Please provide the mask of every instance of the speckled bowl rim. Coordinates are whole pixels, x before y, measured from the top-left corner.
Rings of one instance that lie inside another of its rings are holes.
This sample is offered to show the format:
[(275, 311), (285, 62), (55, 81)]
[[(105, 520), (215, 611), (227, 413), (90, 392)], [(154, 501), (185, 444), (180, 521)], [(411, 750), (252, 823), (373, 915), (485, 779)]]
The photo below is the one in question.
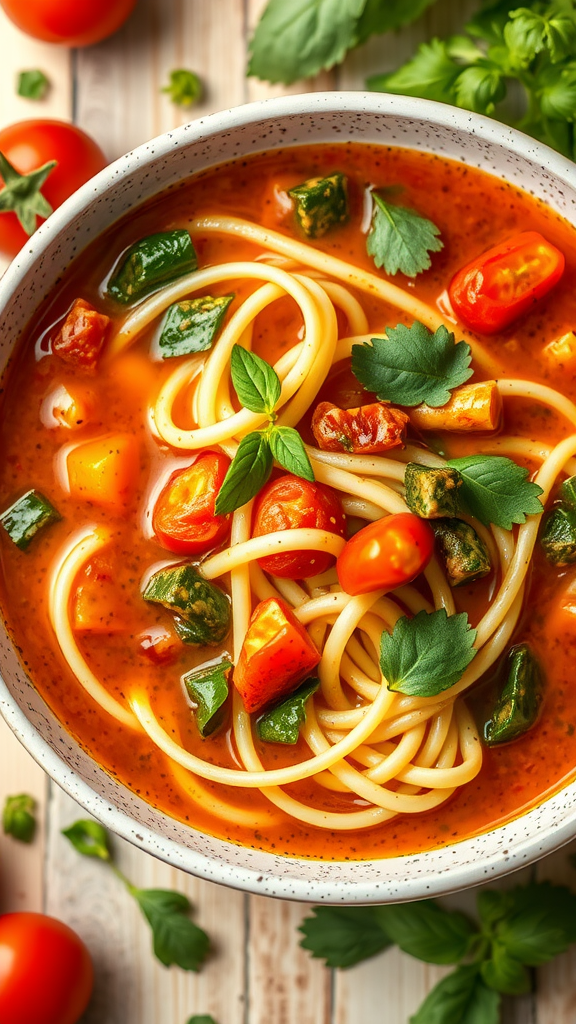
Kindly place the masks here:
[[(572, 782), (527, 813), (484, 834), (420, 854), (369, 861), (313, 861), (265, 853), (207, 837), (212, 853), (188, 849), (184, 844), (144, 824), (93, 789), (38, 732), (0, 676), (0, 713), (34, 759), (66, 792), (108, 828), (145, 851), (194, 875), (250, 892), (296, 900), (332, 903), (378, 903), (411, 900), (455, 891), (510, 873), (552, 852), (576, 836), (576, 782)], [(440, 133), (450, 131), (469, 135), (489, 153), (492, 148), (510, 156), (511, 169), (517, 156), (541, 169), (544, 180), (576, 191), (576, 166), (547, 147), (496, 121), (442, 104), (410, 98), (358, 92), (341, 93), (314, 93), (262, 101), (204, 117), (163, 135), (114, 162), (67, 200), (35, 234), (0, 280), (0, 317), (13, 294), (54, 240), (98, 196), (103, 197), (122, 178), (135, 175), (162, 154), (167, 158), (192, 142), (209, 141), (235, 129), (253, 125), (256, 132), (261, 121), (293, 117), (322, 119), (323, 114), (378, 115), (427, 127)], [(167, 833), (183, 828), (171, 818), (153, 811)], [(116, 782), (136, 810), (151, 807)], [(333, 140), (341, 142), (357, 135), (338, 134), (335, 128)], [(443, 146), (421, 145), (425, 149), (443, 155)], [(262, 136), (261, 144), (240, 154), (268, 148)], [(485, 159), (471, 163), (491, 171)], [(94, 763), (94, 774), (111, 778)], [(563, 213), (576, 224), (576, 209), (571, 218), (565, 209)], [(54, 719), (44, 705), (45, 719)], [(514, 184), (513, 168), (506, 179)], [(397, 137), (395, 145), (408, 144)]]

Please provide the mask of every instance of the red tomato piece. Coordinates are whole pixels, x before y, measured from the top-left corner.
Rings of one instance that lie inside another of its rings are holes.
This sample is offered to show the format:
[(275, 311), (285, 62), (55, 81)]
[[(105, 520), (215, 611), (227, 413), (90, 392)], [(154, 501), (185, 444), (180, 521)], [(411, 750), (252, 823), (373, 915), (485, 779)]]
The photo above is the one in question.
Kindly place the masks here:
[(153, 626), (138, 635), (140, 653), (155, 665), (165, 665), (175, 662), (182, 648), (182, 643), (176, 636), (162, 626)]
[(215, 515), (215, 502), (230, 464), (228, 457), (218, 452), (210, 452), (199, 456), (192, 465), (173, 474), (157, 500), (153, 514), (153, 528), (159, 542), (169, 550), (181, 554), (201, 554), (214, 547), (226, 537), (230, 528), (230, 515)]
[(248, 713), (255, 712), (289, 695), (311, 672), (319, 662), (321, 656), (305, 630), (285, 603), (275, 598), (270, 598), (259, 603), (253, 614), (234, 673), (233, 680)]
[(25, 0), (0, 0), (0, 4), (13, 23), (30, 36), (52, 43), (61, 43), (71, 47), (82, 47), (94, 44), (106, 38), (117, 30), (124, 22), (135, 6), (136, 0)]
[(422, 519), (411, 513), (398, 513), (370, 523), (349, 540), (337, 561), (337, 571), (340, 584), (349, 595), (357, 595), (380, 589), (391, 590), (411, 581), (425, 568), (433, 554), (434, 544), (434, 534), (430, 526)]
[(380, 402), (360, 406), (356, 408), (342, 409), (330, 402), (321, 402), (314, 410), (311, 425), (315, 439), (320, 449), (330, 451), (363, 454), (379, 453), (397, 447), (403, 447), (409, 416), (400, 410)]
[(95, 373), (99, 358), (111, 320), (108, 316), (100, 313), (86, 301), (80, 298), (75, 300), (58, 334), (52, 344), (52, 352), (65, 361), (89, 373)]
[[(294, 475), (285, 475), (266, 485), (257, 498), (254, 517), (253, 536), (260, 536), (284, 530), (303, 528), (315, 528), (326, 530), (339, 536), (345, 536), (346, 520), (336, 493), (330, 487), (307, 481)], [(260, 558), (259, 565), (265, 571), (282, 578), (304, 579), (324, 572), (336, 561), (331, 553), (308, 551), (291, 551)]]
[(13, 913), (0, 916), (0, 1022), (7, 1024), (76, 1024), (88, 1004), (93, 986), (93, 968), (88, 950), (77, 934), (65, 924), (51, 917), (35, 913)]
[(564, 271), (565, 259), (563, 254), (536, 231), (524, 232), (484, 253), (459, 271), (453, 278), (449, 287), (449, 296), (455, 312), (468, 327), (483, 334), (493, 334), (503, 329), (528, 310), (532, 304), (545, 295), (560, 279)]

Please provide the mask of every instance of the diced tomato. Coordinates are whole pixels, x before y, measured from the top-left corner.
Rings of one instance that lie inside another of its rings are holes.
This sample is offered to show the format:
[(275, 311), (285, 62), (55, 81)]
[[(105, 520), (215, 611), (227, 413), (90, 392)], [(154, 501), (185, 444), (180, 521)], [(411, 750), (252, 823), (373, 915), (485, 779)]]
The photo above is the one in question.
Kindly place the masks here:
[(434, 544), (434, 534), (427, 522), (412, 513), (397, 513), (376, 521), (363, 528), (348, 541), (337, 561), (337, 571), (340, 584), (349, 595), (357, 595), (380, 589), (391, 590), (411, 581), (425, 568), (433, 554)]
[(379, 402), (348, 409), (342, 409), (330, 402), (322, 402), (315, 408), (312, 420), (312, 430), (319, 448), (328, 451), (368, 454), (381, 452), (397, 447), (403, 447), (409, 417), (403, 411)]
[(73, 598), (72, 624), (75, 631), (104, 634), (121, 632), (126, 629), (120, 590), (113, 580), (111, 566), (96, 559), (83, 570)]
[(130, 502), (135, 488), (139, 466), (138, 446), (132, 434), (118, 434), (86, 441), (70, 451), (66, 461), (70, 491), (72, 497), (119, 510), (124, 509)]
[(58, 334), (52, 343), (52, 352), (65, 361), (86, 372), (94, 373), (96, 368), (111, 320), (108, 316), (100, 313), (86, 301), (80, 298), (75, 300)]
[[(337, 495), (330, 487), (310, 482), (294, 475), (285, 475), (266, 485), (260, 493), (255, 506), (253, 536), (260, 536), (284, 530), (303, 528), (319, 528), (343, 537), (346, 529), (346, 518)], [(290, 551), (259, 559), (259, 565), (265, 571), (282, 578), (303, 579), (325, 572), (336, 561), (331, 553), (311, 551)]]
[(233, 676), (234, 685), (240, 694), (247, 712), (256, 712), (288, 695), (307, 677), (320, 661), (320, 655), (304, 628), (284, 602), (275, 598), (269, 598), (258, 605), (253, 614)]
[(459, 271), (454, 277), (449, 287), (449, 296), (455, 312), (468, 327), (483, 334), (491, 334), (500, 331), (524, 313), (559, 281), (564, 271), (565, 261), (564, 254), (536, 231), (524, 232), (484, 253)]
[(222, 453), (210, 452), (202, 455), (190, 466), (173, 474), (157, 500), (153, 514), (153, 529), (160, 543), (169, 550), (179, 554), (201, 554), (214, 547), (227, 537), (230, 527), (230, 515), (215, 515), (215, 501), (231, 461)]
[(176, 636), (167, 629), (161, 626), (153, 626), (138, 635), (140, 653), (156, 665), (166, 665), (176, 661), (182, 648), (182, 643)]

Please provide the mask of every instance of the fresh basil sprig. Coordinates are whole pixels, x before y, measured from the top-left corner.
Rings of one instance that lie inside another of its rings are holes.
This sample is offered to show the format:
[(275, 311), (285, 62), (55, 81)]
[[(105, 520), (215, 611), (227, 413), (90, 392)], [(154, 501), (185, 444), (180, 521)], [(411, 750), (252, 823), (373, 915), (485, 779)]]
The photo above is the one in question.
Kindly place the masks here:
[(388, 203), (381, 192), (373, 191), (372, 195), (373, 199), (373, 210), (371, 226), (366, 242), (367, 252), (372, 256), (377, 267), (383, 267), (387, 274), (393, 276), (399, 271), (409, 277), (414, 277), (431, 266), (430, 252), (440, 251), (443, 247), (443, 243), (439, 237), (440, 231), (435, 224), (410, 208)]
[(477, 630), (471, 629), (466, 612), (448, 616), (444, 608), (430, 613), (421, 611), (411, 619), (404, 615), (398, 619), (391, 635), (384, 631), (381, 640), (380, 665), (390, 690), (413, 696), (434, 696), (453, 686), (460, 679), (477, 652), (473, 648)]
[(301, 437), (294, 428), (276, 425), (275, 407), (281, 395), (281, 383), (273, 367), (255, 354), (235, 344), (231, 354), (231, 375), (233, 385), (239, 400), (245, 408), (255, 413), (266, 415), (270, 421), (264, 430), (251, 432), (241, 439), (237, 452), (228, 470), (216, 500), (215, 509), (216, 514), (228, 514), (245, 504), (257, 494), (270, 477), (274, 459), (287, 471), (310, 481), (314, 481), (313, 471)]

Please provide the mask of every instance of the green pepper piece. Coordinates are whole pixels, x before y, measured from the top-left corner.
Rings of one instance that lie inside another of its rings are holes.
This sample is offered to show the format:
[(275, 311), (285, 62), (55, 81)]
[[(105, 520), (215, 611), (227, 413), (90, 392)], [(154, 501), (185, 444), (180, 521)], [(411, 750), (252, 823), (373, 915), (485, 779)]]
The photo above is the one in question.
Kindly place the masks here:
[(257, 729), (260, 739), (266, 742), (294, 745), (298, 741), (300, 729), (306, 718), (306, 702), (318, 689), (320, 684), (318, 678), (311, 678), (306, 681), (286, 700), (260, 717), (257, 723)]
[(346, 175), (337, 172), (324, 178), (313, 178), (287, 191), (295, 201), (295, 212), (297, 220), (305, 235), (310, 238), (318, 238), (323, 236), (333, 227), (346, 221), (349, 215)]
[(169, 307), (162, 325), (158, 346), (163, 359), (205, 351), (211, 347), (234, 295), (227, 295), (222, 297), (205, 296), (191, 300), (184, 300)]
[(490, 718), (484, 725), (484, 737), (487, 744), (491, 746), (510, 742), (518, 738), (534, 726), (539, 716), (543, 700), (544, 678), (540, 664), (529, 645), (524, 643), (511, 648), (508, 657), (508, 668), (506, 682)]
[(36, 490), (30, 490), (14, 502), (0, 517), (0, 524), (6, 531), (12, 540), (21, 550), (25, 551), (36, 534), (46, 526), (53, 522), (59, 521), (62, 517), (49, 500)]
[(432, 525), (445, 566), (450, 587), (457, 587), (477, 580), (489, 574), (491, 570), (490, 556), (486, 545), (471, 525), (464, 521), (456, 518), (434, 520)]
[(145, 600), (160, 604), (176, 613), (175, 628), (180, 638), (188, 644), (216, 646), (228, 635), (230, 625), (230, 602), (228, 596), (218, 586), (207, 580), (191, 565), (187, 564), (159, 570), (150, 579), (143, 594)]
[(8, 796), (5, 802), (2, 819), (4, 833), (13, 837), (21, 842), (29, 844), (33, 841), (36, 828), (35, 810), (36, 802), (33, 797), (27, 794), (21, 794), (13, 796)]
[(120, 303), (127, 304), (145, 295), (166, 283), (198, 268), (198, 262), (189, 232), (183, 228), (151, 235), (132, 245), (123, 256), (119, 265), (108, 282), (107, 293)]
[(541, 544), (546, 558), (551, 565), (562, 566), (576, 562), (576, 511), (561, 505), (552, 510), (545, 519), (541, 539)]
[(459, 508), (458, 490), (462, 484), (462, 477), (458, 470), (450, 467), (433, 468), (420, 465), (416, 463), (407, 463), (404, 480), (406, 492), (406, 502), (410, 510), (421, 518), (430, 519), (455, 516)]
[(571, 510), (576, 511), (576, 476), (572, 476), (562, 483), (560, 490), (560, 495), (564, 504)]
[(197, 706), (195, 713), (196, 721), (200, 734), (204, 738), (214, 733), (223, 725), (226, 715), (225, 705), (229, 694), (228, 679), (234, 665), (228, 660), (223, 660), (216, 664), (202, 666), (189, 672), (183, 676), (183, 681), (191, 698)]

